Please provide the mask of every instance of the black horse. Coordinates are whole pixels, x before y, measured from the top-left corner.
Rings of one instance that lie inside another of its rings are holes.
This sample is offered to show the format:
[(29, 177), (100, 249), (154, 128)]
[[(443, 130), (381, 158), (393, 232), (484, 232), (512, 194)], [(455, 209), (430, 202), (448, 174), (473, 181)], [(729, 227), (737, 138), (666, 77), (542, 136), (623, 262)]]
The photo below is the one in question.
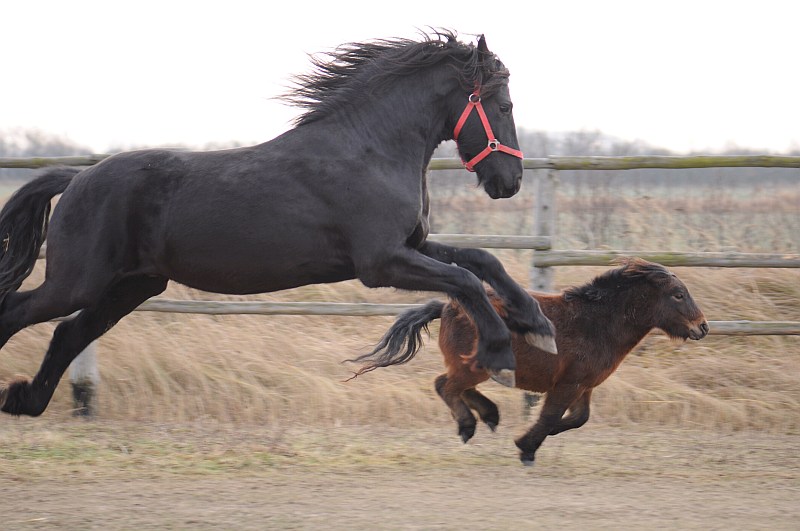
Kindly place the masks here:
[[(324, 60), (317, 57), (313, 74), (297, 77), (297, 86), (286, 98), (306, 109), (293, 129), (262, 145), (222, 151), (191, 153), (155, 149), (117, 154), (86, 170), (54, 169), (21, 188), (0, 211), (0, 346), (23, 327), (80, 311), (76, 317), (58, 325), (37, 376), (0, 387), (0, 409), (13, 415), (40, 415), (45, 409), (65, 369), (84, 348), (148, 298), (163, 292), (169, 279), (210, 292), (250, 294), (357, 278), (367, 286), (444, 292), (460, 303), (474, 320), (480, 335), (478, 363), (513, 386), (514, 357), (508, 328), (493, 309), (481, 284), (484, 279), (507, 302), (509, 327), (554, 352), (553, 328), (535, 301), (512, 281), (496, 258), (481, 250), (465, 250), (428, 241), (426, 168), (434, 150), (444, 140), (456, 138), (463, 159), (491, 198), (512, 197), (520, 188), (522, 172), (508, 86), (509, 72), (480, 37), (476, 46), (459, 43), (452, 32), (441, 31), (417, 41), (396, 39), (343, 45)], [(16, 291), (30, 272), (46, 235), (48, 242), (46, 279), (31, 291)], [(49, 223), (50, 200), (63, 192)]]

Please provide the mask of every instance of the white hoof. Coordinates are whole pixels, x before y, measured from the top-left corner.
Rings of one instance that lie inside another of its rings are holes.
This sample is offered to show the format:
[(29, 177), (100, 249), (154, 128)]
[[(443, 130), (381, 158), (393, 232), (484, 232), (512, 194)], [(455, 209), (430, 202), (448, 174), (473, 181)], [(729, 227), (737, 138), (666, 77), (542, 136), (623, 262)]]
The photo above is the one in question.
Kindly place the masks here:
[(558, 352), (554, 336), (546, 336), (529, 332), (524, 335), (527, 343), (548, 353), (556, 355)]

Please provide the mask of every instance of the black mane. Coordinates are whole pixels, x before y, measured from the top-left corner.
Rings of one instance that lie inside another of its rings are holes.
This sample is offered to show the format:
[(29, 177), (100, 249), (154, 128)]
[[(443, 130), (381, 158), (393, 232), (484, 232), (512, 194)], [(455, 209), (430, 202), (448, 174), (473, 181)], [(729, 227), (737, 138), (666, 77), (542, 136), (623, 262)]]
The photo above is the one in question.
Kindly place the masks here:
[(613, 293), (624, 291), (637, 282), (643, 281), (659, 284), (674, 275), (662, 265), (637, 258), (621, 259), (621, 267), (610, 270), (598, 276), (588, 283), (582, 286), (569, 288), (564, 291), (564, 300), (579, 298), (592, 301), (597, 301), (608, 296)]
[(406, 39), (389, 39), (343, 44), (322, 57), (310, 56), (314, 69), (312, 73), (294, 76), (295, 86), (280, 99), (308, 110), (295, 120), (296, 125), (303, 125), (325, 117), (365, 93), (373, 93), (387, 86), (396, 78), (409, 75), (447, 60), (451, 60), (455, 73), (466, 92), (480, 86), (483, 95), (489, 95), (500, 85), (506, 82), (509, 74), (502, 62), (494, 55), (486, 57), (474, 45), (458, 42), (455, 32), (448, 30), (437, 30), (430, 34), (423, 33), (422, 41)]

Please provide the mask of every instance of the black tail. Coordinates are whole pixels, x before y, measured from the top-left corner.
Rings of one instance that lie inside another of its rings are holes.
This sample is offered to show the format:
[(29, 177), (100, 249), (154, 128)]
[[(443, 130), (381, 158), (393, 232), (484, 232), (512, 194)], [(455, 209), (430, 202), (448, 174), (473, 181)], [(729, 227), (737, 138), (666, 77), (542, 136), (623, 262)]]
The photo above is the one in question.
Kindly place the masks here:
[(362, 368), (358, 370), (354, 377), (381, 367), (406, 363), (411, 360), (422, 346), (422, 331), (427, 331), (430, 322), (441, 317), (445, 302), (433, 300), (421, 307), (409, 310), (401, 314), (372, 351), (349, 361), (354, 362), (368, 362)]
[(12, 195), (0, 212), (0, 303), (9, 292), (17, 290), (23, 281), (32, 271), (47, 233), (52, 198), (65, 190), (75, 175), (82, 170), (75, 168), (63, 167), (53, 169), (23, 186)]

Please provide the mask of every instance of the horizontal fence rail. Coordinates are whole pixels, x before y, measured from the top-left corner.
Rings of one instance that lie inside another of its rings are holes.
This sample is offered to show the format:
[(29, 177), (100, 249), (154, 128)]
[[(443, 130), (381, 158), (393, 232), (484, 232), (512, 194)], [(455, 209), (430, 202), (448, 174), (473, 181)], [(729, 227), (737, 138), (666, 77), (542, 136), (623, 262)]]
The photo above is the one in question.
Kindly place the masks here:
[[(147, 301), (138, 307), (137, 311), (218, 315), (290, 315), (313, 316), (395, 316), (407, 310), (421, 308), (422, 304), (407, 304), (308, 302), (219, 301), (177, 300), (155, 298)], [(756, 321), (739, 320), (735, 321), (709, 321), (710, 333), (714, 335), (800, 335), (800, 323), (785, 321)]]
[(455, 234), (443, 234), (430, 234), (427, 239), (432, 241), (460, 247), (473, 248), (525, 249), (530, 250), (545, 251), (551, 249), (551, 238), (546, 236), (489, 235)]
[[(800, 268), (800, 255), (794, 254), (745, 253), (731, 252), (706, 252), (690, 253), (657, 251), (617, 250), (598, 251), (586, 250), (551, 251), (550, 237), (533, 236), (480, 235), (462, 234), (430, 234), (428, 240), (466, 248), (487, 248), (525, 250), (537, 250), (534, 260), (535, 267), (572, 266), (596, 266), (613, 265), (614, 261), (621, 258), (635, 256), (670, 267), (782, 268)], [(38, 258), (43, 260), (46, 256), (46, 244), (40, 250)]]
[[(541, 158), (523, 158), (523, 169), (564, 170), (618, 170), (641, 169), (687, 169), (725, 167), (757, 167), (800, 168), (800, 156), (726, 156), (641, 156), (619, 157), (587, 156), (574, 157), (556, 156)], [(35, 169), (56, 166), (91, 166), (111, 156), (107, 154), (94, 154), (82, 156), (44, 157), (22, 158), (12, 157), (0, 158), (0, 168)], [(429, 165), (429, 170), (463, 169), (463, 164), (458, 158), (433, 158)]]
[(570, 265), (575, 266), (591, 266), (610, 265), (618, 258), (635, 256), (667, 266), (701, 267), (754, 268), (800, 268), (800, 255), (792, 254), (745, 253), (733, 252), (707, 252), (689, 253), (675, 252), (610, 250), (606, 251), (584, 250), (550, 250), (536, 253), (533, 264), (537, 267), (546, 267)]

